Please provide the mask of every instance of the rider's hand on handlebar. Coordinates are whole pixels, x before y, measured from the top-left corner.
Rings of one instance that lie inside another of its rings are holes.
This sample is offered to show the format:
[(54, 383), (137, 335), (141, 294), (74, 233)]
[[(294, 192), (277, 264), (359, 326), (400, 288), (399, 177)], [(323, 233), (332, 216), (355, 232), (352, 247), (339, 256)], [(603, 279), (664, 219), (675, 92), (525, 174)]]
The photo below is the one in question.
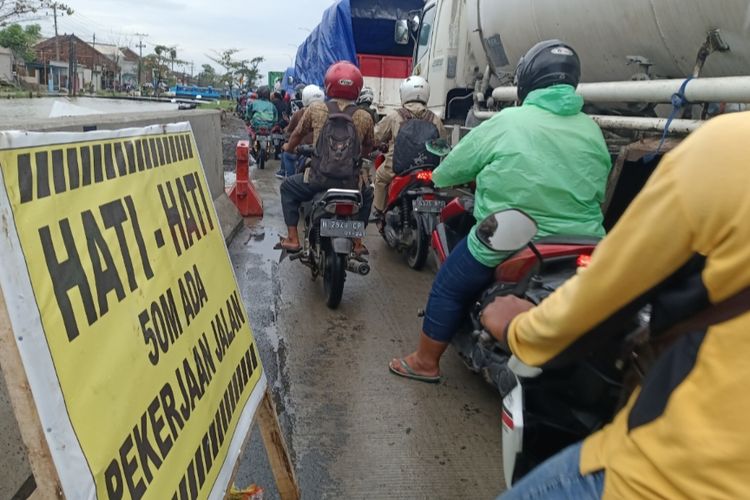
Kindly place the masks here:
[(289, 152), (289, 145), (288, 143), (284, 143), (281, 149), (285, 152)]
[(495, 298), (495, 300), (483, 309), (480, 315), (480, 320), (483, 327), (502, 344), (506, 344), (506, 330), (511, 321), (518, 315), (534, 307), (534, 304), (528, 301), (512, 295), (508, 295)]

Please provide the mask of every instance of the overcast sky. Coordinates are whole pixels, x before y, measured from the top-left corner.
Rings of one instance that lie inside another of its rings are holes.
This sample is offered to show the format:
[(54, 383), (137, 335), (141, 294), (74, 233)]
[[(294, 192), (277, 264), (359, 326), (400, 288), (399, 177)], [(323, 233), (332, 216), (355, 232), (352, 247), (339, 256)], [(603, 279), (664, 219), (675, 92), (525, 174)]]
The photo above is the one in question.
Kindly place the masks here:
[[(62, 0), (76, 11), (72, 16), (58, 17), (58, 33), (74, 33), (91, 44), (95, 33), (97, 42), (127, 45), (137, 52), (138, 37), (134, 33), (146, 33), (144, 55), (152, 52), (155, 45), (177, 46), (178, 59), (194, 62), (196, 75), (203, 63), (211, 63), (208, 57), (218, 51), (230, 48), (239, 48), (238, 57), (245, 59), (262, 56), (267, 60), (260, 67), (264, 75), (270, 70), (283, 70), (292, 63), (297, 47), (319, 22), (325, 9), (334, 0), (287, 0), (282, 2), (270, 0), (216, 0), (212, 2), (204, 0), (79, 0)], [(51, 14), (40, 21), (45, 36), (52, 36), (54, 32)], [(216, 69), (221, 71), (217, 64), (213, 64)]]

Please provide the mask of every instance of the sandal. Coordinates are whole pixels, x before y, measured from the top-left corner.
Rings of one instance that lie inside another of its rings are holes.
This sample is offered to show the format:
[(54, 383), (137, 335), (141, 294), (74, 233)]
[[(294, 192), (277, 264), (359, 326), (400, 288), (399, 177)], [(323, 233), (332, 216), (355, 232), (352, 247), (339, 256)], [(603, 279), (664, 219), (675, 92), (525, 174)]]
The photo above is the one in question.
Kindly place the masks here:
[(421, 375), (414, 372), (404, 359), (400, 358), (397, 361), (399, 362), (400, 366), (403, 371), (397, 369), (393, 367), (393, 362), (389, 363), (389, 370), (396, 375), (409, 379), (429, 383), (438, 383), (442, 380), (440, 375), (432, 376)]
[(280, 237), (280, 241), (273, 247), (276, 250), (284, 250), (290, 253), (297, 253), (303, 250), (302, 249), (301, 245), (293, 246), (284, 243), (288, 242), (287, 238)]

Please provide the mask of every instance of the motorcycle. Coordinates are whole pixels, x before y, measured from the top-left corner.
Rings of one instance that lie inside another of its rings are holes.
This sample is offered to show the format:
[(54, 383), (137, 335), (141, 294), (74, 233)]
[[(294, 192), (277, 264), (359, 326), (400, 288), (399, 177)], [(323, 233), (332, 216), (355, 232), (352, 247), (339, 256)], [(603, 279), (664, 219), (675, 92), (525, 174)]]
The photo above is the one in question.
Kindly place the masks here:
[[(436, 190), (432, 182), (432, 170), (438, 166), (423, 164), (414, 166), (396, 176), (389, 185), (386, 206), (382, 219), (382, 228), (381, 233), (389, 246), (406, 255), (407, 266), (418, 271), (424, 267), (429, 253), (431, 236), (438, 222), (438, 216), (446, 205), (443, 195)], [(450, 149), (445, 141), (430, 141), (426, 146), (429, 151), (442, 158)], [(385, 156), (379, 155), (375, 161), (376, 169), (383, 161)]]
[[(531, 242), (536, 233), (536, 225), (531, 218), (516, 209), (493, 214), (478, 226), (477, 237), (486, 246), (498, 252), (516, 252), (496, 269), (496, 282), (483, 292), (471, 309), (465, 327), (454, 337), (453, 344), (468, 367), (498, 389), (502, 397), (503, 458), (506, 483), (509, 487), (540, 463), (571, 444), (578, 442), (610, 421), (620, 401), (624, 371), (628, 361), (627, 336), (648, 322), (648, 308), (618, 324), (609, 341), (589, 350), (578, 359), (563, 365), (544, 370), (526, 366), (508, 352), (481, 326), (480, 312), (497, 297), (512, 294), (538, 305), (577, 272), (578, 268), (586, 266), (598, 242), (596, 238), (577, 236), (550, 236)], [(454, 214), (454, 223), (462, 216)]]
[(285, 137), (281, 126), (277, 124), (271, 130), (270, 138), (272, 145), (275, 159), (279, 159), (281, 152), (281, 148), (285, 141)]
[(264, 170), (266, 162), (269, 159), (271, 150), (271, 133), (270, 129), (263, 127), (258, 128), (258, 130), (254, 130), (252, 127), (248, 126), (248, 133), (251, 139), (253, 145), (253, 149), (256, 160), (259, 168)]
[[(356, 257), (353, 253), (354, 239), (364, 237), (365, 231), (364, 222), (355, 219), (363, 204), (362, 196), (360, 190), (340, 189), (329, 189), (318, 194), (310, 201), (302, 204), (301, 210), (304, 223), (302, 251), (289, 256), (291, 261), (297, 260), (311, 269), (313, 280), (322, 275), (327, 306), (332, 309), (337, 308), (342, 298), (346, 273), (350, 272), (365, 276), (370, 272), (370, 265), (363, 257)], [(301, 157), (311, 157), (314, 151), (314, 146), (300, 146), (297, 151)]]

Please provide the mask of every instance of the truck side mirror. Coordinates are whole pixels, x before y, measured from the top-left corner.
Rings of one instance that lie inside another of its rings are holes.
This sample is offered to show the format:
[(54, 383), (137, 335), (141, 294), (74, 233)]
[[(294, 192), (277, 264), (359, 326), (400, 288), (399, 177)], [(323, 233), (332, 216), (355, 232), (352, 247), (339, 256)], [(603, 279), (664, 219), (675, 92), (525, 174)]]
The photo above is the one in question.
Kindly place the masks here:
[(510, 209), (491, 214), (480, 223), (476, 230), (476, 237), (488, 248), (497, 252), (517, 251), (527, 245), (537, 233), (537, 224), (531, 217), (522, 211), (515, 209)]
[(404, 19), (402, 20), (397, 20), (395, 24), (395, 28), (394, 39), (395, 43), (399, 45), (408, 45), (409, 41), (409, 29), (408, 20)]
[(411, 21), (410, 26), (411, 24), (411, 29), (415, 34), (419, 31), (421, 23), (421, 19), (419, 15), (414, 15), (414, 16)]

